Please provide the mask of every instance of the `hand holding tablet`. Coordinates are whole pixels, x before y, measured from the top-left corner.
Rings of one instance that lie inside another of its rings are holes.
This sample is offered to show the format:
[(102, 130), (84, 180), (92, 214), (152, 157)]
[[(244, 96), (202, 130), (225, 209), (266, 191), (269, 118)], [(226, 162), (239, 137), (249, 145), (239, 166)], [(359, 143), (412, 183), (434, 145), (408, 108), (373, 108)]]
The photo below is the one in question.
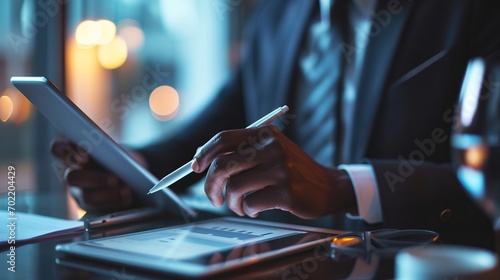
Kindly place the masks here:
[(134, 190), (134, 195), (142, 205), (157, 206), (164, 208), (171, 216), (184, 217), (184, 212), (191, 216), (196, 216), (196, 212), (169, 189), (163, 189), (163, 194), (147, 198), (145, 194), (149, 188), (157, 183), (158, 179), (142, 166), (109, 136), (101, 129), (51, 82), (44, 77), (11, 77), (11, 83), (22, 92), (30, 102), (64, 135), (93, 158), (97, 162), (115, 174)]

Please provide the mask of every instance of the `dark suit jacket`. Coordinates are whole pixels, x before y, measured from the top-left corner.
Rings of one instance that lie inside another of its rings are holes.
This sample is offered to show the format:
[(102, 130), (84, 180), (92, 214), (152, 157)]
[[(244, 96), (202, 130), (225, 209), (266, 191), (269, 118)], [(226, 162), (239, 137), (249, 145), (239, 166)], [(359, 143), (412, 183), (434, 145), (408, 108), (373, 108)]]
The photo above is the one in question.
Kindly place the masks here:
[[(491, 57), (500, 51), (499, 1), (495, 0), (379, 0), (361, 75), (361, 83), (352, 117), (354, 129), (352, 135), (347, 135), (351, 148), (345, 148), (342, 161), (346, 163), (370, 162), (375, 170), (381, 199), (384, 227), (399, 228), (424, 228), (436, 230), (448, 241), (461, 234), (485, 232), (491, 237), (491, 222), (472, 203), (456, 179), (450, 165), (450, 147), (449, 142), (453, 113), (468, 59), (477, 56)], [(299, 50), (316, 2), (311, 0), (264, 0), (255, 11), (245, 31), (242, 62), (229, 82), (196, 121), (185, 129), (185, 134), (167, 143), (159, 143), (142, 151), (152, 164), (153, 171), (160, 177), (192, 157), (195, 150), (218, 131), (243, 127), (275, 108), (293, 101), (294, 74)], [(180, 160), (175, 163), (169, 160), (173, 154)]]

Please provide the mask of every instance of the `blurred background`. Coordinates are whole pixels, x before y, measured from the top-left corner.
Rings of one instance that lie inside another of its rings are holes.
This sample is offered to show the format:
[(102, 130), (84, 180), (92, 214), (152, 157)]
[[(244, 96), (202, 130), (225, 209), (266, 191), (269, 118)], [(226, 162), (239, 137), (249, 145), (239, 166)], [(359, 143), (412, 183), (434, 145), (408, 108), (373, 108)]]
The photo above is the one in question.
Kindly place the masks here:
[[(45, 76), (53, 82), (106, 132), (118, 142), (130, 147), (139, 147), (157, 139), (181, 133), (186, 121), (196, 116), (210, 101), (238, 62), (242, 27), (256, 1), (250, 0), (105, 0), (2, 0), (0, 6), (0, 100), (0, 194), (7, 192), (7, 166), (14, 165), (16, 169), (16, 191), (25, 195), (17, 204), (17, 210), (67, 218), (63, 207), (71, 208), (75, 206), (67, 195), (60, 180), (62, 171), (48, 151), (51, 142), (59, 134), (9, 82), (10, 76), (23, 75)], [(53, 207), (47, 207), (47, 202), (39, 199), (46, 192), (60, 192), (60, 197)], [(75, 215), (83, 215), (77, 211)]]

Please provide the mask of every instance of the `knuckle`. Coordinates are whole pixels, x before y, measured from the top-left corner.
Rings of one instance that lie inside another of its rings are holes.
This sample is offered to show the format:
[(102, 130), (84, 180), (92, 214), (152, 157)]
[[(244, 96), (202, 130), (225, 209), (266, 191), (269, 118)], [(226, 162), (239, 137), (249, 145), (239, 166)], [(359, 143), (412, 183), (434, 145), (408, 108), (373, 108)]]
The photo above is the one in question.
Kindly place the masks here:
[(222, 155), (217, 157), (212, 161), (211, 168), (211, 173), (215, 176), (219, 177), (220, 178), (228, 178), (230, 175), (232, 170), (237, 166), (238, 166), (238, 162), (232, 159), (231, 160), (231, 156), (226, 155)]
[(204, 190), (207, 196), (212, 197), (214, 194), (214, 190), (212, 186), (209, 182), (208, 177), (204, 186)]
[(211, 198), (215, 198), (219, 196), (221, 192), (222, 184), (223, 180), (220, 179), (209, 174), (208, 173), (204, 189), (206, 194)]
[(232, 180), (228, 180), (227, 184), (226, 185), (226, 197), (228, 201), (235, 199), (238, 199), (240, 195), (240, 191), (239, 193), (237, 186), (236, 188), (230, 181)]
[(65, 172), (64, 170), (63, 178), (65, 182), (69, 185), (75, 185), (78, 169), (73, 168), (69, 167), (71, 168), (66, 168)]
[(270, 127), (271, 130), (276, 134), (280, 134), (281, 132), (281, 130), (276, 126), (271, 124)]
[(300, 194), (298, 193), (290, 187), (289, 186), (285, 186), (287, 187), (282, 188), (278, 194), (278, 196), (281, 200), (285, 202), (286, 205), (290, 206), (298, 201), (306, 199), (304, 194)]
[(229, 137), (229, 132), (227, 131), (221, 131), (215, 135), (213, 139), (213, 143), (216, 145), (223, 143), (227, 141)]
[(238, 203), (236, 199), (230, 199), (226, 197), (226, 203), (228, 208), (237, 213), (239, 213), (240, 207), (239, 209)]
[(288, 187), (282, 187), (278, 188), (275, 195), (276, 195), (275, 200), (280, 202), (281, 205), (286, 208), (290, 209), (291, 206), (294, 202), (294, 194), (292, 189)]
[(264, 142), (271, 148), (275, 151), (278, 152), (283, 152), (284, 148), (284, 144), (282, 139), (280, 138), (282, 137), (271, 136), (273, 137), (263, 138), (266, 140), (262, 142)]
[(258, 136), (261, 141), (271, 141), (276, 138), (276, 133), (272, 130), (271, 125), (266, 125), (259, 128), (258, 129)]
[(241, 208), (242, 194), (238, 187), (235, 184), (231, 183), (231, 179), (227, 180), (225, 194), (227, 206), (232, 210), (238, 213), (240, 212)]
[(287, 179), (288, 175), (288, 169), (286, 165), (281, 164), (279, 165), (278, 165), (274, 168), (273, 173), (274, 176), (282, 181), (286, 179)]
[(219, 156), (220, 157), (217, 157), (213, 160), (211, 165), (212, 173), (213, 174), (217, 176), (221, 176), (225, 169), (224, 167), (226, 162), (226, 161), (223, 157)]
[(258, 210), (252, 202), (253, 201), (249, 198), (245, 198), (244, 200), (245, 206), (245, 210), (252, 213), (258, 212)]
[(228, 199), (226, 196), (226, 201), (227, 207), (231, 210), (236, 213), (241, 213), (239, 204), (240, 204), (238, 200), (236, 199)]

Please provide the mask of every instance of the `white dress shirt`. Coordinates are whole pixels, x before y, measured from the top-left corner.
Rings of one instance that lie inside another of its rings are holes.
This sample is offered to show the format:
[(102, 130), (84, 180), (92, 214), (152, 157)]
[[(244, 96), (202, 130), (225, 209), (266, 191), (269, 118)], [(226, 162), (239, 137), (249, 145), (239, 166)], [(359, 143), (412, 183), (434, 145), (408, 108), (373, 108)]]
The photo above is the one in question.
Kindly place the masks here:
[[(370, 38), (371, 17), (376, 5), (377, 0), (352, 0), (353, 4), (350, 10), (349, 19), (353, 28), (353, 42), (355, 51), (348, 59), (343, 97), (342, 109), (345, 135), (353, 135), (349, 130), (353, 126), (348, 123), (351, 119), (348, 112), (352, 112), (359, 82), (359, 75), (363, 62), (365, 54), (365, 50)], [(349, 218), (362, 218), (365, 222), (372, 224), (382, 222), (382, 213), (378, 187), (374, 171), (372, 166), (368, 164), (348, 164), (341, 165), (337, 168), (345, 170), (348, 174), (353, 184), (357, 201), (359, 217), (347, 214)], [(350, 149), (346, 147), (351, 141), (344, 141), (344, 149)], [(336, 0), (340, 2), (345, 0)]]

